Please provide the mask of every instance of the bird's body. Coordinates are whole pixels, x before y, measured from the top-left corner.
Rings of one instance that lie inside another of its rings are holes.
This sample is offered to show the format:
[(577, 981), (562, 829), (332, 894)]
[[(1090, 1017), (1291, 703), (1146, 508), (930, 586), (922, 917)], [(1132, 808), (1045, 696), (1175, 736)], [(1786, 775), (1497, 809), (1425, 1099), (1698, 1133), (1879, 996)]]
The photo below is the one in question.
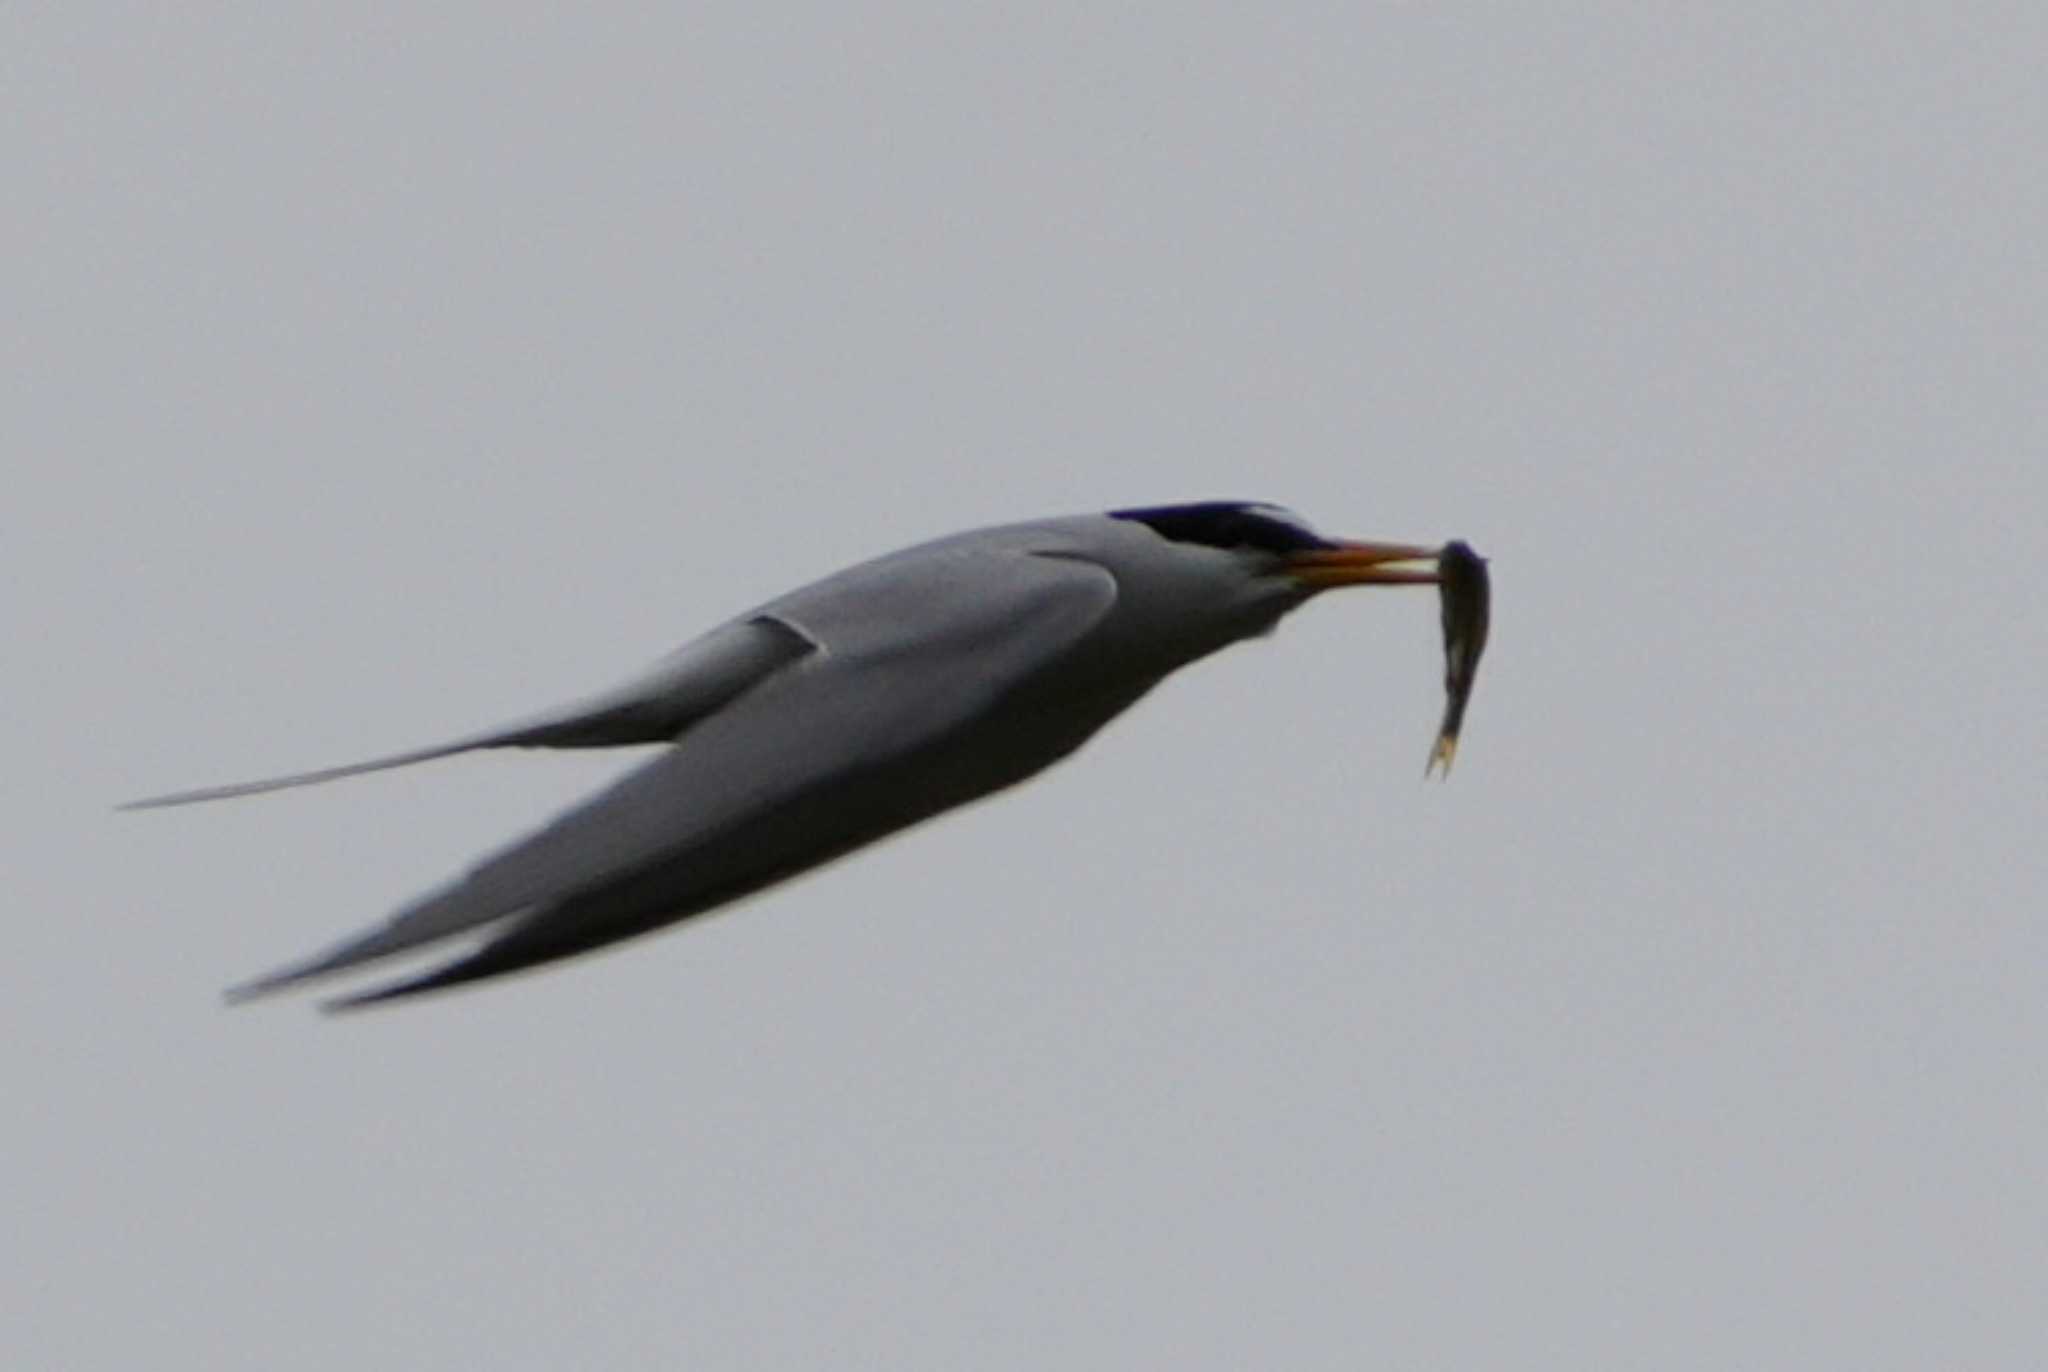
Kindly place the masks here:
[(484, 747), (668, 743), (667, 751), (614, 785), (358, 937), (237, 990), (237, 996), (263, 993), (483, 929), (488, 941), (447, 967), (339, 1003), (362, 1004), (500, 974), (590, 949), (701, 913), (1026, 778), (1065, 756), (1173, 671), (1230, 643), (1269, 631), (1283, 615), (1331, 584), (1433, 582), (1435, 573), (1389, 565), (1434, 556), (1419, 546), (1330, 542), (1275, 507), (1218, 503), (1036, 521), (955, 535), (861, 564), (779, 598), (706, 634), (638, 678), (600, 696), (485, 734), (371, 763), (141, 803), (149, 806), (268, 790)]

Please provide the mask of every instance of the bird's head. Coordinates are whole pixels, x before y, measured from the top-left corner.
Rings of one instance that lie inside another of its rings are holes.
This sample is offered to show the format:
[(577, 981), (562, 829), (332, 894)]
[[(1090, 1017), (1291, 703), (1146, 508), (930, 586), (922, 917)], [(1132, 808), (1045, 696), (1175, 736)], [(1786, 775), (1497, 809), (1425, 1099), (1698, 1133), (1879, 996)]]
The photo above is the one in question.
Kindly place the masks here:
[(1111, 511), (1111, 517), (1144, 525), (1162, 538), (1188, 549), (1208, 549), (1227, 557), (1256, 582), (1279, 595), (1298, 600), (1337, 587), (1365, 585), (1436, 585), (1438, 549), (1416, 545), (1326, 538), (1300, 516), (1281, 506), (1255, 502), (1214, 501)]

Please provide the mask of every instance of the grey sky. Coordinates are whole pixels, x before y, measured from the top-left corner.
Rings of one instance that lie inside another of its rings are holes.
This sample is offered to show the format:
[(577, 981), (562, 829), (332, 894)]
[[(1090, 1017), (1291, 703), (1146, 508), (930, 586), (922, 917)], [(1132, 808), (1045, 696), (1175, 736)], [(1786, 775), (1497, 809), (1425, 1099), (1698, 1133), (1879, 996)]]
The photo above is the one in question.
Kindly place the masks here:
[[(794, 6), (549, 14), (517, 7), (11, 6), (0, 12), (0, 153), (8, 170), (0, 437), (10, 475), (0, 593), (11, 685), (1, 726), (11, 928), (0, 1341), (8, 1366), (2015, 1368), (2048, 1364), (2048, 1012), (2042, 1009), (2048, 417), (2043, 414), (2043, 10), (2032, 4), (1690, 6)], [(362, 923), (591, 788), (629, 758), (490, 757), (216, 808), (114, 817), (115, 800), (425, 743), (606, 682), (756, 599), (913, 538), (1029, 514), (1240, 494), (1290, 503), (1337, 533), (1469, 539), (1495, 559), (1495, 634), (1452, 783), (1419, 782), (1440, 699), (1433, 599), (1353, 592), (1187, 674), (1044, 780), (707, 922), (542, 976), (341, 1023), (292, 1003), (228, 1013), (217, 989)]]

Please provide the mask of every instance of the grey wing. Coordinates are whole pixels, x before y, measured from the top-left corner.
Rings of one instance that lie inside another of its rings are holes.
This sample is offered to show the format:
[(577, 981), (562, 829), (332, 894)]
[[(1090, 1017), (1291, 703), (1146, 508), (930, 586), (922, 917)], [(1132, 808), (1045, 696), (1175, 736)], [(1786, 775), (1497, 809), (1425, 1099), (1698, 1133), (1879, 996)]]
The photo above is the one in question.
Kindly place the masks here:
[(253, 781), (173, 793), (123, 804), (124, 811), (168, 807), (305, 786), (481, 749), (501, 747), (596, 747), (667, 741), (710, 712), (814, 649), (811, 642), (778, 622), (755, 620), (726, 624), (676, 651), (640, 675), (608, 691), (476, 735), (358, 763)]
[(874, 564), (852, 583), (841, 577), (763, 611), (820, 650), (696, 724), (669, 752), (356, 939), (231, 992), (238, 997), (265, 993), (417, 948), (457, 933), (502, 922), (494, 941), (439, 972), (342, 1003), (359, 1004), (505, 972), (597, 946), (721, 904), (990, 788), (969, 782), (957, 797), (938, 787), (887, 783), (891, 763), (925, 753), (980, 717), (1014, 686), (1057, 661), (1102, 618), (1116, 598), (1109, 573), (1090, 564), (1013, 552), (949, 561), (940, 576), (926, 563)]

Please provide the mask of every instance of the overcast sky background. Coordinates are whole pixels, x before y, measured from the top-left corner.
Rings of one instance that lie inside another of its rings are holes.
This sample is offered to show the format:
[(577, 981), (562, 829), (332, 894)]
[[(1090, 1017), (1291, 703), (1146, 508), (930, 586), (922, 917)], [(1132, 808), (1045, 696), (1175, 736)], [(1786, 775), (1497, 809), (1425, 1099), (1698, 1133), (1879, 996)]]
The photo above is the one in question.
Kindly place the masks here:
[[(9, 1367), (1011, 1367), (2016, 1368), (2048, 1364), (2048, 886), (2044, 130), (2038, 3), (1705, 5), (851, 5), (589, 8), (12, 4), (0, 12), (0, 414), (7, 927), (0, 1357)], [(630, 765), (631, 757), (483, 757), (234, 805), (117, 817), (116, 800), (424, 743), (598, 686), (786, 586), (927, 535), (1024, 516), (1225, 495), (1281, 500), (1346, 535), (1469, 539), (1494, 558), (1495, 634), (1453, 781), (1419, 780), (1441, 699), (1434, 597), (1354, 592), (1189, 672), (1041, 781), (710, 920), (545, 974), (344, 1021), (293, 1001), (228, 1012), (218, 988), (351, 931)]]

